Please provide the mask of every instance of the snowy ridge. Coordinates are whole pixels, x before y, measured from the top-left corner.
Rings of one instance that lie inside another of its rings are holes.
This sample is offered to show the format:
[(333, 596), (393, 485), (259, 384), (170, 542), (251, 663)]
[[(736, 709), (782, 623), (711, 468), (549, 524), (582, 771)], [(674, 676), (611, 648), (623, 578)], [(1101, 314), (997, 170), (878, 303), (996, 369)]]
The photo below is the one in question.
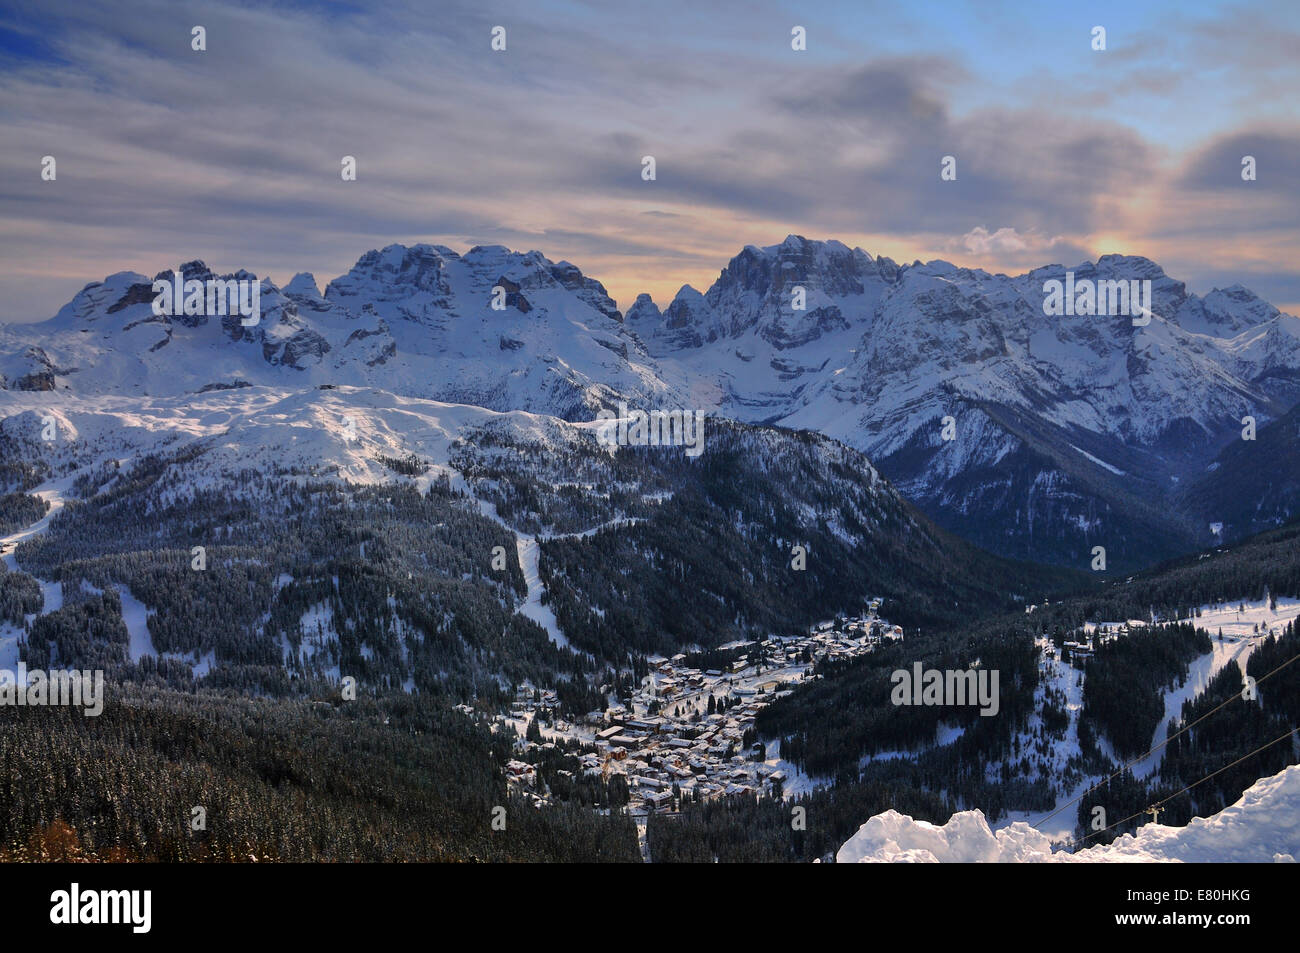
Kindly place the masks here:
[[(240, 470), (340, 479), (360, 485), (407, 480), (423, 486), (440, 475), (454, 475), (449, 466), (452, 445), (468, 429), (495, 423), (544, 446), (591, 439), (584, 428), (525, 412), (500, 413), (483, 408), (401, 396), (370, 388), (341, 387), (325, 390), (289, 390), (264, 387), (249, 387), (188, 396), (130, 397), (82, 397), (40, 392), (0, 392), (0, 432), (20, 441), (32, 454), (56, 467), (93, 467), (113, 460), (126, 465), (147, 454), (175, 455), (185, 448), (203, 449), (202, 456), (173, 465), (185, 484), (178, 492), (230, 481), (237, 490)], [(422, 477), (403, 477), (390, 470), (378, 457), (405, 457), (411, 453), (431, 466)], [(41, 441), (42, 417), (55, 418), (55, 440)]]
[[(441, 245), (394, 245), (368, 252), (322, 291), (311, 274), (298, 274), (282, 288), (262, 278), (260, 323), (244, 328), (236, 316), (153, 315), (151, 278), (126, 271), (89, 284), (49, 322), (0, 327), (0, 390), (98, 397), (207, 395), (216, 389), (346, 387), (381, 389), (393, 395), (585, 421), (622, 400), (639, 409), (689, 408), (748, 422), (819, 431), (866, 454), (907, 497), (940, 524), (1001, 555), (1075, 565), (1102, 536), (1115, 568), (1132, 568), (1254, 531), (1246, 519), (1182, 512), (1179, 496), (1210, 475), (1207, 466), (1239, 437), (1244, 416), (1266, 429), (1300, 402), (1300, 323), (1237, 284), (1199, 297), (1146, 258), (1112, 255), (1074, 266), (1050, 265), (1015, 277), (937, 262), (902, 265), (841, 243), (790, 236), (776, 246), (745, 246), (704, 294), (687, 286), (663, 310), (644, 294), (622, 315), (600, 284), (569, 263), (491, 245), (460, 253)], [(1150, 280), (1154, 318), (1137, 328), (1129, 315), (1044, 315), (1044, 283), (1063, 279), (1068, 269), (1079, 282)], [(1270, 519), (1286, 518), (1298, 496), (1282, 487)], [(187, 279), (216, 278), (200, 260), (178, 266)], [(1222, 540), (1209, 538), (1208, 522), (1225, 523)]]
[[(1050, 265), (1013, 278), (936, 261), (901, 265), (834, 242), (791, 236), (777, 246), (744, 248), (705, 293), (686, 287), (663, 311), (643, 295), (627, 316), (662, 367), (678, 362), (699, 393), (718, 393), (720, 412), (743, 420), (818, 430), (867, 454), (906, 496), (940, 524), (1001, 555), (1073, 564), (1104, 536), (1112, 562), (1133, 567), (1214, 542), (1190, 526), (1164, 498), (1194, 482), (1221, 448), (1238, 438), (1243, 415), (1263, 423), (1281, 416), (1300, 399), (1300, 323), (1237, 285), (1198, 298), (1147, 258), (1113, 255), (1072, 267)], [(1044, 283), (1063, 279), (1068, 269), (1079, 282), (1150, 280), (1154, 316), (1147, 326), (1134, 326), (1130, 315), (1044, 315)], [(1232, 524), (1229, 537), (1254, 530)], [(794, 310), (801, 290), (804, 310)]]
[[(170, 395), (251, 384), (288, 388), (334, 384), (381, 387), (393, 393), (504, 410), (521, 409), (572, 419), (591, 419), (596, 409), (623, 397), (634, 403), (667, 401), (673, 393), (600, 285), (567, 263), (552, 263), (536, 251), (520, 255), (498, 246), (476, 247), (462, 256), (443, 246), (392, 246), (365, 254), (349, 273), (332, 281), (321, 295), (311, 274), (298, 274), (282, 289), (262, 278), (259, 323), (245, 328), (235, 315), (153, 315), (152, 278), (126, 271), (88, 285), (50, 321), (0, 328), (0, 389), (71, 391), (80, 394)], [(216, 278), (200, 260), (178, 266), (185, 279)]]
[(839, 863), (898, 862), (995, 863), (1053, 862), (1111, 863), (1194, 862), (1293, 862), (1300, 851), (1300, 765), (1293, 765), (1248, 787), (1239, 801), (1209, 818), (1195, 818), (1183, 829), (1150, 823), (1112, 842), (1072, 853), (1052, 851), (1050, 838), (1021, 822), (994, 833), (979, 810), (956, 813), (944, 826), (918, 821), (892, 810), (871, 818), (836, 854)]
[[(872, 434), (872, 422), (903, 414), (912, 433), (935, 410), (937, 398), (973, 398), (1035, 411), (1056, 425), (1127, 438), (1159, 439), (1175, 419), (1187, 418), (1210, 434), (1223, 427), (1222, 416), (1251, 401), (1269, 404), (1270, 370), (1291, 371), (1286, 405), (1295, 401), (1300, 352), (1259, 344), (1271, 338), (1296, 342), (1300, 319), (1284, 315), (1239, 285), (1198, 299), (1148, 259), (1114, 255), (1071, 268), (1078, 280), (1152, 280), (1155, 320), (1138, 334), (1128, 316), (1044, 315), (1044, 281), (1063, 278), (1066, 268), (1056, 264), (1016, 277), (958, 268), (942, 260), (903, 266), (832, 241), (812, 241), (792, 235), (779, 245), (742, 250), (704, 295), (687, 286), (661, 315), (648, 298), (640, 298), (627, 317), (657, 358), (674, 357), (720, 384), (736, 417), (774, 419), (822, 430), (880, 458), (907, 442), (907, 433)], [(805, 310), (792, 309), (794, 289), (806, 291)]]
[[(51, 510), (33, 525), (0, 538), (3, 559), (10, 570), (22, 570), (14, 550), (20, 542), (46, 530), (77, 476), (96, 473), (108, 464), (118, 476), (128, 476), (137, 463), (153, 454), (169, 458), (162, 499), (180, 503), (206, 488), (253, 495), (258, 491), (239, 476), (250, 471), (287, 480), (336, 480), (353, 484), (406, 483), (423, 492), (433, 480), (445, 477), (461, 489), (470, 489), (451, 463), (454, 447), (466, 432), (489, 425), (537, 446), (558, 448), (579, 442), (595, 444), (590, 425), (574, 425), (524, 412), (500, 413), (480, 408), (398, 396), (368, 388), (289, 391), (249, 387), (185, 397), (83, 397), (24, 391), (0, 392), (0, 433), (65, 475), (34, 488), (32, 494), (50, 502)], [(517, 610), (542, 625), (558, 646), (568, 645), (549, 606), (543, 604), (536, 538), (515, 533), (529, 594)], [(119, 583), (131, 661), (158, 656), (146, 625), (150, 609)], [(304, 657), (309, 659), (332, 628), (325, 606), (323, 612), (304, 619)], [(22, 630), (0, 622), (0, 667), (15, 667)], [(403, 459), (413, 455), (427, 468), (417, 476), (395, 472), (380, 458)], [(44, 615), (62, 606), (61, 584), (37, 579), (44, 591)], [(199, 677), (207, 673), (215, 663), (211, 656), (191, 660)], [(41, 440), (42, 418), (54, 418), (55, 440)], [(325, 672), (337, 678), (337, 664)]]

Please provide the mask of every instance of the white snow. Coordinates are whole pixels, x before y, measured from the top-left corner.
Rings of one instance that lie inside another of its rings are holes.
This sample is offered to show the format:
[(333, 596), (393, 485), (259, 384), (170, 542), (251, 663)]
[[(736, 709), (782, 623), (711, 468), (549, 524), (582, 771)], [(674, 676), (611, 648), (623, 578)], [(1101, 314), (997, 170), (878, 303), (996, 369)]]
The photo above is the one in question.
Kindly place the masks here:
[(993, 833), (979, 810), (955, 813), (944, 826), (918, 821), (892, 810), (871, 818), (837, 853), (836, 862), (981, 862), (985, 863), (1030, 862), (1293, 862), (1300, 849), (1300, 765), (1292, 765), (1276, 775), (1260, 780), (1246, 790), (1240, 800), (1210, 818), (1195, 818), (1185, 828), (1151, 824), (1140, 827), (1135, 835), (1124, 835), (1109, 845), (1100, 845), (1073, 853), (1051, 851), (1051, 838), (1021, 822)]
[(1115, 467), (1087, 452), (1071, 444), (1070, 447), (1092, 462), (1117, 475), (1126, 475), (1125, 471)]
[[(9, 571), (22, 571), (16, 557), (15, 549), (21, 542), (47, 531), (51, 521), (65, 505), (64, 494), (69, 488), (72, 478), (67, 477), (56, 480), (48, 481), (31, 491), (29, 494), (45, 499), (51, 506), (44, 516), (28, 527), (0, 538), (0, 554)], [(52, 612), (63, 607), (62, 583), (34, 577), (41, 587), (44, 603), (41, 614)], [(5, 630), (13, 628), (0, 623), (0, 661), (11, 655), (17, 660), (16, 629), (11, 633)], [(37, 616), (31, 615), (27, 619), (28, 623)], [(0, 665), (11, 669), (13, 665)]]
[(557, 618), (549, 605), (543, 604), (542, 599), (544, 588), (540, 575), (539, 564), (539, 544), (536, 538), (517, 533), (516, 545), (519, 561), (527, 587), (527, 597), (524, 603), (519, 609), (519, 613), (540, 625), (547, 633), (549, 638), (559, 647), (568, 649), (569, 643), (561, 631)]
[(147, 619), (152, 612), (132, 594), (128, 587), (119, 584), (115, 586), (122, 602), (122, 617), (129, 634), (129, 658), (132, 663), (138, 662), (147, 655), (156, 657), (157, 653), (147, 626)]
[(831, 787), (835, 780), (830, 777), (819, 777), (808, 775), (794, 763), (780, 757), (780, 738), (775, 738), (765, 742), (765, 764), (774, 770), (783, 772), (786, 776), (782, 784), (782, 792), (783, 800), (789, 800), (812, 792), (818, 789)]
[[(1267, 600), (1218, 606), (1203, 605), (1195, 624), (1211, 633), (1213, 647), (1210, 652), (1191, 663), (1187, 678), (1178, 686), (1165, 694), (1165, 712), (1153, 735), (1149, 749), (1165, 741), (1169, 724), (1181, 717), (1183, 702), (1196, 698), (1203, 692), (1211, 679), (1230, 663), (1236, 663), (1244, 677), (1248, 659), (1254, 648), (1272, 630), (1280, 633), (1287, 623), (1300, 616), (1300, 600), (1278, 598), (1276, 611), (1270, 608)], [(1130, 767), (1136, 777), (1147, 778), (1158, 769), (1164, 752), (1163, 747)], [(1221, 643), (1216, 636), (1221, 629), (1224, 639)], [(1238, 605), (1244, 605), (1244, 611), (1238, 612)], [(1254, 629), (1257, 624), (1260, 630), (1257, 634)]]

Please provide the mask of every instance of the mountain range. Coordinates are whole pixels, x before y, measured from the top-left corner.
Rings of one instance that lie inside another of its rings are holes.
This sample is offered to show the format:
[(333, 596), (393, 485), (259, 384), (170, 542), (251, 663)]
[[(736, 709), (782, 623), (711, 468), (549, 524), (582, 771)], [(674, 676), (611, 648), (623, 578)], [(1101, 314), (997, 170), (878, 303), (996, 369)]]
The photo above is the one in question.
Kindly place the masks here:
[[(690, 408), (752, 424), (819, 432), (863, 453), (902, 494), (940, 525), (999, 555), (1087, 569), (1097, 545), (1106, 548), (1107, 569), (1123, 571), (1280, 524), (1300, 507), (1296, 464), (1300, 451), (1300, 319), (1283, 313), (1238, 284), (1198, 296), (1146, 258), (1110, 255), (1069, 268), (1054, 263), (1014, 277), (937, 262), (901, 264), (840, 243), (791, 236), (775, 246), (745, 246), (703, 294), (687, 285), (662, 309), (645, 294), (622, 314), (601, 284), (570, 263), (487, 245), (459, 253), (440, 245), (392, 246), (368, 253), (321, 291), (313, 275), (298, 274), (282, 288), (262, 278), (260, 321), (245, 327), (236, 315), (155, 315), (151, 278), (126, 271), (89, 284), (49, 321), (0, 327), (0, 389), (66, 392), (75, 397), (175, 397), (230, 388), (364, 387), (415, 398), (586, 421), (620, 401), (640, 409)], [(1150, 322), (1137, 326), (1129, 315), (1046, 314), (1044, 284), (1068, 279), (1075, 282), (1150, 281)], [(215, 278), (205, 264), (194, 260), (177, 268), (187, 280)]]

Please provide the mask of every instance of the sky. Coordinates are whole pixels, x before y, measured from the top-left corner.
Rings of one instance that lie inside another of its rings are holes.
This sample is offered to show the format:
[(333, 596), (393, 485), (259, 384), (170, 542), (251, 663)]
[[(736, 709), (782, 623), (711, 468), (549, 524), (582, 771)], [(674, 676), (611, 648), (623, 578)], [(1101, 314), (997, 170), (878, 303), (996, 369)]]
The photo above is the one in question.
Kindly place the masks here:
[[(645, 291), (663, 306), (684, 283), (704, 291), (745, 244), (776, 245), (788, 234), (841, 241), (902, 262), (936, 259), (1013, 274), (1053, 262), (1070, 266), (1114, 252), (1149, 256), (1196, 292), (1242, 283), (1283, 309), (1300, 314), (1300, 3), (1277, 2), (864, 2), (458, 0), (435, 4), (100, 2), (0, 3), (0, 322), (48, 319), (86, 283), (126, 269), (151, 275), (198, 257), (219, 273), (243, 268), (281, 284), (300, 271), (312, 271), (322, 289), (367, 251), (394, 243), (500, 244), (572, 262), (605, 284), (622, 309)], [(339, 175), (344, 155), (356, 157), (356, 181)], [(1242, 181), (1242, 156), (1254, 156), (1257, 179)], [(193, 26), (206, 29), (206, 51), (191, 49)], [(939, 176), (944, 155), (956, 160), (956, 180)], [(45, 155), (56, 158), (56, 179), (41, 178)], [(505, 51), (491, 49), (495, 26), (505, 27)], [(806, 50), (791, 49), (795, 26), (805, 28)], [(644, 156), (655, 157), (655, 180), (642, 179)], [(1105, 28), (1106, 50), (1093, 50), (1096, 26)]]

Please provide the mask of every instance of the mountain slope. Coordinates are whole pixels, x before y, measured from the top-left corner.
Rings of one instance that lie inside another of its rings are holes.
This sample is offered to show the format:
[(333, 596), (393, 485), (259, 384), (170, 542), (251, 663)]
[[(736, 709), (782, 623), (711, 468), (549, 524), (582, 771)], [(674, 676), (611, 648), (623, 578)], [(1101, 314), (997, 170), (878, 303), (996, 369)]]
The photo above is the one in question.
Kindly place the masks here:
[[(439, 245), (393, 246), (369, 252), (321, 292), (311, 275), (297, 275), (283, 288), (260, 281), (261, 321), (247, 328), (235, 316), (153, 315), (151, 280), (127, 272), (90, 284), (49, 322), (0, 328), (0, 388), (92, 395), (175, 395), (257, 384), (281, 389), (336, 385), (379, 388), (400, 395), (587, 421), (622, 401), (646, 409), (690, 408), (747, 422), (818, 431), (866, 454), (909, 500), (941, 526), (1004, 556), (1088, 569), (1096, 546), (1106, 549), (1107, 569), (1125, 572), (1206, 544), (1209, 522), (1223, 522), (1225, 540), (1294, 514), (1297, 503), (1284, 481), (1269, 489), (1260, 514), (1236, 513), (1225, 491), (1237, 471), (1260, 477), (1232, 447), (1248, 414), (1271, 439), (1300, 399), (1300, 323), (1237, 285), (1198, 297), (1145, 258), (1112, 255), (1070, 269), (1074, 283), (1151, 282), (1151, 321), (1136, 327), (1131, 315), (1045, 314), (1045, 283), (1066, 280), (1066, 269), (1054, 264), (1013, 278), (936, 261), (903, 265), (843, 245), (791, 236), (777, 246), (743, 248), (704, 294), (686, 286), (663, 311), (645, 294), (622, 316), (601, 285), (568, 263), (488, 245), (461, 254)], [(186, 278), (215, 278), (200, 261), (179, 268)], [(1220, 477), (1205, 475), (1221, 452)], [(1284, 447), (1267, 460), (1289, 459)]]
[[(671, 392), (601, 286), (567, 263), (552, 263), (536, 252), (518, 255), (498, 246), (476, 247), (462, 256), (442, 246), (393, 246), (365, 254), (349, 273), (330, 283), (322, 296), (312, 276), (300, 273), (281, 290), (266, 278), (260, 282), (260, 321), (245, 327), (235, 315), (153, 315), (152, 279), (122, 272), (87, 286), (49, 322), (0, 329), (0, 386), (32, 390), (64, 389), (80, 394), (170, 395), (253, 383), (287, 388), (331, 384), (378, 386), (397, 394), (473, 404), (499, 410), (529, 410), (567, 418), (590, 418), (596, 409), (619, 398), (661, 403)], [(200, 261), (178, 267), (184, 279), (255, 278), (246, 272), (217, 277)], [(502, 309), (493, 309), (494, 289), (500, 287)]]
[[(704, 294), (685, 287), (662, 313), (644, 296), (628, 312), (628, 321), (660, 363), (681, 362), (698, 394), (714, 394), (721, 412), (743, 419), (819, 430), (867, 453), (910, 499), (938, 522), (1000, 553), (1079, 566), (1087, 565), (1093, 545), (1105, 545), (1111, 566), (1128, 569), (1191, 548), (1204, 539), (1186, 514), (1166, 506), (1171, 494), (1195, 475), (1236, 434), (1245, 413), (1267, 422), (1287, 412), (1300, 396), (1300, 319), (1284, 315), (1238, 285), (1197, 298), (1147, 259), (1112, 255), (1072, 269), (1075, 282), (1151, 281), (1153, 316), (1147, 326), (1133, 326), (1131, 315), (1044, 315), (1044, 282), (1067, 279), (1059, 264), (1013, 278), (936, 262), (903, 266), (842, 245), (790, 236), (778, 246), (744, 248)], [(793, 310), (801, 288), (806, 310)]]
[[(597, 443), (594, 424), (403, 397), (365, 387), (291, 391), (251, 386), (176, 397), (78, 397), (41, 393), (0, 393), (0, 442), (46, 478), (28, 491), (64, 505), (43, 533), (15, 538), (13, 586), (39, 584), (58, 599), (27, 622), (66, 636), (59, 659), (116, 653), (126, 670), (157, 665), (166, 678), (208, 677), (278, 692), (354, 673), (367, 684), (413, 687), (469, 698), (498, 676), (554, 684), (637, 655), (804, 629), (833, 609), (856, 610), (873, 594), (897, 600), (899, 621), (926, 625), (979, 611), (1016, 606), (1016, 594), (1037, 594), (1076, 581), (1063, 572), (1010, 564), (939, 530), (907, 504), (861, 455), (822, 436), (710, 421), (703, 454), (692, 459), (679, 447), (609, 448)], [(125, 621), (109, 648), (77, 629), (81, 601), (93, 596), (97, 611)], [(192, 568), (195, 546), (204, 548), (205, 570)], [(55, 440), (42, 440), (46, 417), (55, 421)], [(559, 621), (553, 632), (539, 623), (549, 609)], [(795, 568), (795, 545), (805, 549), (807, 568)], [(28, 656), (45, 658), (45, 649), (33, 642)]]
[(1241, 439), (1230, 442), (1197, 480), (1185, 489), (1182, 504), (1199, 519), (1201, 525), (1222, 524), (1218, 534), (1220, 538), (1230, 540), (1280, 525), (1300, 511), (1300, 408), (1299, 404), (1281, 417), (1258, 428), (1253, 440)]

